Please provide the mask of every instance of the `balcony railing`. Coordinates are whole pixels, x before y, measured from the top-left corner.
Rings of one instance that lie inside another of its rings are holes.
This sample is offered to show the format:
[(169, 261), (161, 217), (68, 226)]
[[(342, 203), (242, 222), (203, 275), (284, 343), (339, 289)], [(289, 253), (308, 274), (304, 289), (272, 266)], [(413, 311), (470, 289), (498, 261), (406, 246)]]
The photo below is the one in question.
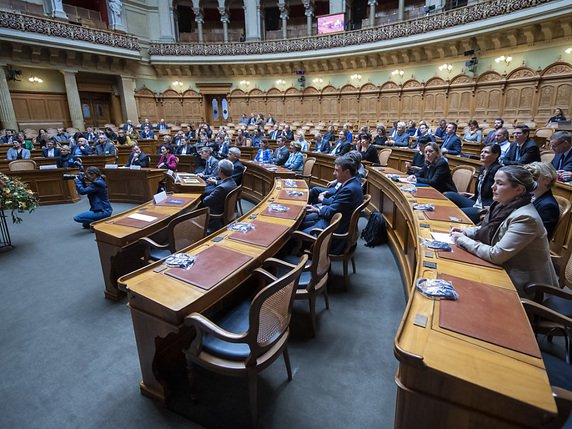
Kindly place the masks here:
[(234, 43), (163, 43), (153, 42), (150, 46), (148, 54), (158, 56), (224, 56), (269, 54), (310, 51), (325, 49), (340, 48), (401, 38), (441, 30), (499, 16), (506, 15), (553, 1), (554, 0), (490, 0), (480, 2), (464, 7), (422, 17), (417, 19), (365, 29), (340, 33), (292, 39)]
[(115, 48), (121, 48), (136, 51), (140, 50), (139, 40), (136, 37), (110, 31), (89, 28), (61, 21), (27, 15), (9, 11), (0, 11), (0, 30), (2, 28), (43, 35), (62, 38), (73, 41), (79, 41), (103, 45)]

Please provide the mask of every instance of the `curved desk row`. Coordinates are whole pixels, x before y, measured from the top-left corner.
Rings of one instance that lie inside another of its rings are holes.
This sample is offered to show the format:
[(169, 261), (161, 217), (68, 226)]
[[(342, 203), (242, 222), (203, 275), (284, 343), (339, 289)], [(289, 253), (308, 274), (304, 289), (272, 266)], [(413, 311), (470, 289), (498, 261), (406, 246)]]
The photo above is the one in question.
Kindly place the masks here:
[[(511, 280), (502, 268), (490, 265), (485, 266), (470, 258), (463, 262), (447, 259), (420, 245), (420, 238), (431, 238), (431, 232), (447, 232), (450, 228), (451, 220), (430, 220), (424, 212), (412, 210), (412, 203), (433, 203), (438, 207), (434, 213), (446, 213), (465, 220), (462, 212), (447, 199), (421, 198), (431, 196), (430, 188), (420, 188), (415, 196), (401, 189), (402, 183), (396, 183), (384, 175), (392, 170), (371, 168), (368, 178), (368, 187), (372, 206), (383, 214), (388, 226), (388, 237), (402, 270), (408, 304), (394, 342), (395, 355), (400, 362), (396, 383), (398, 387), (395, 428), (457, 428), (484, 427), (488, 428), (541, 427), (556, 415), (556, 408), (546, 371), (534, 336)], [(448, 278), (452, 279), (460, 295), (458, 301), (439, 301), (426, 298), (412, 287), (416, 278)], [(486, 303), (484, 309), (478, 310), (481, 302)], [(502, 336), (508, 330), (508, 339)], [(507, 320), (506, 314), (513, 315)]]
[[(264, 260), (274, 255), (287, 240), (291, 230), (295, 229), (303, 214), (308, 194), (300, 201), (285, 199), (285, 181), (277, 177), (271, 191), (258, 205), (239, 220), (245, 221), (260, 222), (259, 231), (263, 228), (271, 228), (273, 232), (264, 236), (272, 242), (258, 244), (242, 241), (240, 232), (232, 232), (222, 229), (182, 251), (198, 257), (188, 274), (174, 273), (160, 261), (120, 278), (118, 283), (127, 293), (132, 316), (142, 375), (141, 392), (145, 395), (164, 402), (168, 394), (168, 385), (165, 374), (185, 366), (181, 351), (188, 346), (193, 334), (183, 323), (186, 316), (193, 312), (200, 312), (209, 308), (233, 291), (251, 276), (252, 270), (261, 265)], [(273, 202), (291, 206), (289, 213), (294, 217), (290, 219), (265, 215), (268, 206)], [(296, 189), (307, 189), (305, 182), (299, 179)]]

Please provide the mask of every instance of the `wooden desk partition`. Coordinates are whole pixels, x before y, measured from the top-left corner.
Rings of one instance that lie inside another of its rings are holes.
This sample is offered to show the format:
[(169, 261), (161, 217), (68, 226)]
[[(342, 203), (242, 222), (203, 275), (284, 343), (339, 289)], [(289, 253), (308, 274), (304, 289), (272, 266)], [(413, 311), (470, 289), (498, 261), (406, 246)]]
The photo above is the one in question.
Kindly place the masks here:
[(80, 200), (73, 180), (64, 180), (64, 174), (77, 174), (80, 170), (72, 169), (50, 169), (46, 170), (27, 170), (11, 172), (7, 172), (7, 175), (19, 178), (21, 181), (29, 184), (31, 189), (39, 199), (40, 205), (68, 203), (73, 203)]
[[(526, 353), (520, 352), (440, 327), (440, 302), (426, 298), (413, 288), (416, 278), (438, 278), (447, 274), (486, 285), (479, 293), (485, 294), (500, 289), (514, 295), (514, 299), (508, 301), (512, 311), (521, 314), (523, 310), (515, 290), (506, 272), (495, 267), (484, 267), (446, 259), (438, 259), (435, 253), (420, 246), (419, 237), (430, 238), (431, 231), (448, 231), (450, 222), (428, 220), (419, 212), (412, 209), (412, 199), (454, 209), (454, 205), (448, 200), (430, 200), (414, 197), (400, 189), (402, 184), (391, 181), (380, 171), (370, 169), (368, 180), (368, 191), (372, 196), (371, 204), (383, 214), (388, 226), (388, 237), (402, 271), (408, 304), (394, 342), (395, 354), (400, 363), (396, 378), (398, 388), (395, 423), (397, 429), (422, 428), (491, 428), (542, 427), (556, 415), (556, 408), (543, 360)], [(518, 333), (538, 348), (528, 322), (520, 327), (526, 331)], [(427, 267), (425, 263), (436, 263), (436, 268)], [(489, 314), (492, 319), (499, 314)]]
[[(256, 221), (285, 226), (284, 230), (270, 246), (262, 246), (228, 238), (230, 233), (224, 229), (183, 250), (192, 255), (199, 255), (207, 249), (217, 246), (234, 251), (251, 258), (239, 268), (207, 290), (165, 274), (165, 267), (161, 261), (127, 275), (119, 279), (120, 286), (127, 291), (132, 317), (142, 374), (141, 390), (142, 394), (160, 401), (165, 401), (169, 392), (166, 372), (179, 370), (184, 371), (183, 349), (188, 347), (193, 334), (191, 330), (184, 326), (184, 318), (191, 313), (204, 311), (234, 290), (249, 277), (253, 269), (259, 266), (267, 258), (273, 256), (289, 237), (289, 231), (295, 228), (303, 215), (303, 210), (294, 220), (257, 216)], [(254, 208), (240, 219), (245, 222), (252, 213), (261, 213), (269, 206), (271, 197), (277, 202), (305, 206), (305, 201), (296, 202), (279, 200), (278, 195), (282, 186), (282, 180), (278, 178), (267, 196)], [(305, 181), (300, 180), (297, 185), (306, 189)], [(220, 261), (221, 266), (226, 261)]]
[(145, 168), (138, 170), (134, 170), (127, 168), (118, 168), (114, 169), (103, 169), (107, 179), (109, 198), (111, 202), (143, 203), (152, 199), (157, 192), (160, 182), (164, 179), (166, 170), (160, 169)]
[[(143, 266), (143, 247), (136, 243), (139, 238), (151, 236), (166, 227), (169, 222), (178, 215), (194, 209), (198, 204), (199, 194), (174, 194), (172, 198), (183, 197), (186, 201), (182, 206), (155, 206), (152, 201), (106, 219), (91, 223), (95, 232), (100, 258), (105, 286), (105, 297), (116, 301), (125, 295), (117, 287), (117, 279), (121, 276)], [(124, 219), (134, 213), (144, 214), (149, 212), (158, 213), (166, 217), (143, 228), (136, 228), (113, 223), (119, 220)]]
[(242, 197), (252, 202), (257, 202), (262, 200), (270, 191), (273, 187), (275, 178), (295, 178), (295, 173), (283, 167), (278, 167), (251, 161), (241, 159), (242, 162), (247, 169), (246, 173), (242, 179)]

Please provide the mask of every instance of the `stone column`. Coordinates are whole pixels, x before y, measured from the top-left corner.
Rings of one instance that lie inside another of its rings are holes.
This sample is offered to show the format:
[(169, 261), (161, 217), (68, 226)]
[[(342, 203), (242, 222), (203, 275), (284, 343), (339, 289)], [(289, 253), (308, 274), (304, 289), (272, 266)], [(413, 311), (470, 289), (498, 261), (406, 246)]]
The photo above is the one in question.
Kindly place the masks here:
[(136, 101), (134, 95), (135, 84), (135, 80), (131, 77), (120, 76), (118, 80), (119, 86), (119, 97), (120, 95), (122, 113), (124, 121), (131, 120), (134, 124), (138, 124), (138, 114)]
[(64, 79), (69, 109), (73, 128), (76, 128), (81, 131), (85, 130), (83, 114), (76, 78), (77, 71), (73, 70), (65, 70), (61, 71), (64, 76)]
[(398, 19), (399, 21), (403, 21), (404, 19), (405, 1), (406, 0), (399, 0), (398, 7)]
[(8, 128), (18, 130), (17, 121), (8, 85), (5, 72), (5, 64), (0, 64), (0, 120), (3, 128)]
[(280, 17), (282, 22), (282, 33), (283, 39), (287, 39), (288, 38), (287, 31), (287, 22), (289, 17), (288, 12), (288, 8), (285, 2), (279, 2), (278, 5), (280, 13)]
[(175, 34), (175, 28), (173, 8), (173, 4), (172, 0), (167, 2), (160, 2), (158, 7), (159, 17), (159, 28), (160, 32), (159, 41), (168, 43), (171, 42), (175, 42), (176, 39)]
[(245, 41), (261, 41), (260, 4), (260, 0), (244, 0), (245, 26)]
[(312, 18), (314, 14), (314, 4), (312, 0), (303, 0), (303, 2), (305, 9), (305, 14), (307, 18), (307, 35), (310, 36), (312, 35)]
[(56, 18), (68, 20), (69, 19), (63, 8), (63, 4), (62, 0), (44, 0), (47, 1), (49, 14), (52, 18)]
[(202, 8), (198, 7), (198, 8), (193, 7), (193, 12), (195, 15), (195, 21), (197, 25), (198, 41), (200, 43), (204, 43), (203, 25), (204, 21), (202, 12)]
[(375, 25), (375, 15), (376, 7), (378, 3), (377, 0), (368, 0), (369, 10), (369, 26), (372, 27)]
[(345, 13), (346, 9), (346, 1), (344, 0), (330, 0), (329, 5), (330, 6), (329, 13), (332, 14)]
[(227, 9), (224, 7), (219, 7), (218, 9), (221, 16), (220, 20), (223, 24), (223, 31), (224, 41), (225, 43), (229, 41), (228, 28), (228, 24), (230, 21), (229, 14), (228, 16)]

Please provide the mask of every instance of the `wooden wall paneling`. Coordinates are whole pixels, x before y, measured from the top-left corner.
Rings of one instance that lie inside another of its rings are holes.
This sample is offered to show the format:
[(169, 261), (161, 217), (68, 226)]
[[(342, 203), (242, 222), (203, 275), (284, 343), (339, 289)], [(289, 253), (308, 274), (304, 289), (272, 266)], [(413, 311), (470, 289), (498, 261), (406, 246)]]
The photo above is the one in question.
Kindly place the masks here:
[(503, 99), (503, 89), (506, 82), (501, 75), (495, 72), (491, 71), (481, 74), (477, 80), (477, 86), (475, 96), (475, 104), (473, 118), (477, 120), (481, 126), (485, 121), (492, 126), (496, 117), (502, 117)]
[(412, 120), (417, 123), (423, 119), (422, 113), (423, 86), (416, 80), (412, 79), (404, 83), (403, 87), (403, 91), (401, 95), (401, 118), (404, 120)]
[(306, 87), (303, 92), (303, 100), (302, 98), (304, 115), (299, 121), (304, 124), (310, 122), (316, 124), (321, 120), (320, 111), (320, 94), (319, 90), (312, 86)]
[(284, 110), (283, 93), (279, 89), (275, 88), (271, 88), (267, 93), (267, 109), (266, 113), (272, 113), (277, 122), (280, 122), (284, 120)]
[(31, 92), (11, 92), (11, 96), (17, 121), (26, 123), (55, 122), (63, 122), (66, 127), (71, 126), (71, 119), (66, 94), (39, 93)]
[(229, 109), (229, 122), (233, 122), (237, 126), (238, 126), (242, 113), (247, 113), (246, 104), (246, 95), (241, 89), (236, 89), (231, 91), (228, 97)]
[(290, 88), (285, 92), (284, 111), (284, 117), (286, 122), (290, 122), (301, 121), (303, 118), (300, 113), (301, 107), (301, 98), (302, 94), (298, 89), (294, 88)]
[(183, 122), (187, 121), (186, 120), (183, 113), (183, 94), (171, 89), (168, 89), (161, 94), (162, 104), (162, 113), (161, 118), (164, 118), (167, 123)]
[(507, 123), (521, 122), (525, 122), (533, 120), (536, 112), (535, 101), (537, 98), (535, 93), (540, 79), (539, 74), (526, 67), (520, 67), (509, 74), (507, 78), (505, 109), (503, 117)]
[(433, 127), (437, 126), (438, 122), (441, 117), (446, 117), (447, 109), (447, 96), (448, 84), (440, 78), (435, 77), (428, 80), (425, 85), (425, 90), (423, 108), (423, 117)]
[(144, 87), (136, 92), (135, 97), (140, 121), (142, 122), (145, 118), (149, 118), (150, 121), (156, 123), (159, 119), (159, 110), (158, 101), (154, 93), (149, 89)]
[(348, 122), (354, 124), (358, 122), (359, 115), (358, 114), (358, 93), (356, 88), (352, 85), (344, 85), (340, 90), (340, 117), (339, 119), (343, 122)]
[(266, 98), (265, 94), (259, 89), (252, 89), (248, 95), (250, 111), (246, 114), (254, 113), (256, 116), (259, 112), (266, 116), (267, 110), (266, 102), (265, 98)]
[(379, 88), (369, 82), (360, 88), (359, 111), (360, 122), (364, 125), (368, 125), (373, 128), (378, 123), (379, 119), (378, 101), (379, 99)]
[(400, 91), (399, 86), (393, 82), (389, 81), (382, 85), (380, 99), (380, 119), (387, 125), (391, 125), (392, 121), (399, 119), (400, 99), (399, 95)]
[(340, 111), (338, 102), (339, 94), (338, 90), (332, 86), (326, 86), (322, 91), (322, 99), (321, 103), (322, 107), (322, 120), (327, 123), (336, 122), (340, 121)]
[(456, 122), (466, 122), (473, 117), (473, 109), (472, 105), (473, 101), (473, 91), (475, 83), (473, 79), (465, 75), (457, 76), (451, 81), (448, 100), (448, 106), (447, 119)]
[(544, 125), (553, 114), (555, 107), (563, 109), (565, 115), (568, 119), (572, 114), (572, 86), (571, 82), (572, 68), (569, 63), (558, 62), (547, 67), (542, 73), (542, 79), (540, 83), (538, 108), (535, 118), (538, 124)]
[(203, 105), (203, 99), (201, 95), (197, 92), (193, 90), (188, 90), (183, 93), (183, 97), (181, 109), (182, 109), (182, 114), (181, 123), (189, 123), (196, 124), (201, 121), (204, 112)]

